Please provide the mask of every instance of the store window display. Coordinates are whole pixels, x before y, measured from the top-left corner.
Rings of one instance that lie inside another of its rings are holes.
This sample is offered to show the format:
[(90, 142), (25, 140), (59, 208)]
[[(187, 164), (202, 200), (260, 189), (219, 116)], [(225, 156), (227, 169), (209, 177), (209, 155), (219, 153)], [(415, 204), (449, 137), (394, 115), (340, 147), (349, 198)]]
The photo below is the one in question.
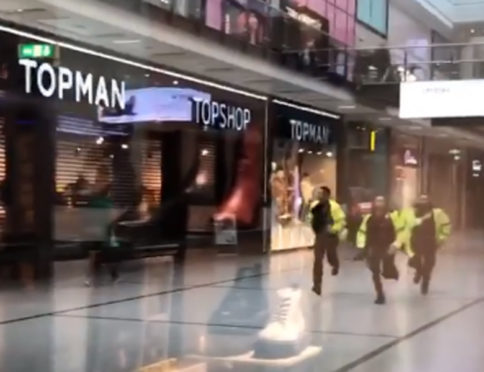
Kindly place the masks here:
[[(263, 130), (265, 122), (265, 99), (251, 94), (229, 92), (222, 87), (209, 87), (189, 77), (171, 76), (160, 70), (143, 68), (136, 64), (123, 63), (67, 47), (57, 48), (54, 58), (19, 60), (17, 56), (18, 43), (36, 43), (35, 36), (27, 37), (5, 32), (0, 35), (13, 46), (6, 55), (14, 84), (11, 91), (39, 107), (48, 108), (53, 135), (49, 149), (53, 149), (52, 171), (43, 173), (53, 181), (55, 198), (45, 209), (54, 216), (51, 239), (64, 242), (101, 243), (116, 247), (127, 241), (134, 244), (140, 239), (147, 243), (183, 241), (192, 230), (214, 233), (214, 222), (232, 219), (240, 229), (258, 227), (260, 216), (263, 163)], [(31, 116), (15, 129), (35, 128), (36, 118)]]
[(258, 0), (228, 0), (223, 4), (224, 14), (224, 18), (223, 22), (224, 26), (224, 31), (226, 34), (233, 35), (241, 39), (246, 40), (253, 45), (259, 45), (264, 42), (265, 22), (267, 18), (268, 10), (266, 3)]
[(274, 104), (274, 117), (273, 128), (275, 135), (273, 146), (272, 165), (270, 180), (270, 188), (272, 199), (271, 246), (273, 251), (296, 248), (309, 247), (314, 244), (314, 235), (309, 222), (310, 204), (314, 194), (314, 189), (326, 186), (336, 191), (336, 152), (335, 133), (337, 120), (321, 115), (315, 114), (313, 110), (305, 111), (303, 106), (300, 110), (283, 104)]

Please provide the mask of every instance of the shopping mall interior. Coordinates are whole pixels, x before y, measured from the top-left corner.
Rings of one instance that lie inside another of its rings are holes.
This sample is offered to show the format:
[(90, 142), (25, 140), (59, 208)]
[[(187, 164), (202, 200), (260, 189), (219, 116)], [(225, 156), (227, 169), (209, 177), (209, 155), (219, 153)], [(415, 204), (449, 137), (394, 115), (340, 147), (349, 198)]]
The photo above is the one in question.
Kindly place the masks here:
[(484, 104), (484, 1), (446, 0), (83, 0), (1, 0), (0, 5), (0, 372), (221, 372), (225, 371), (398, 372), (483, 371), (484, 253)]

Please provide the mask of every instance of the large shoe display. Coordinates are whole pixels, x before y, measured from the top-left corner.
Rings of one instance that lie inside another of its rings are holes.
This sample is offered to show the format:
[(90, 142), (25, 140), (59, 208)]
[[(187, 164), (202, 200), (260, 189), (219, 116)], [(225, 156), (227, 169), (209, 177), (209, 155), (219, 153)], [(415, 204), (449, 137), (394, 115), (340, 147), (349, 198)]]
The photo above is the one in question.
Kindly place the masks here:
[(235, 216), (237, 223), (243, 226), (247, 226), (252, 224), (256, 217), (257, 207), (261, 193), (262, 157), (261, 147), (262, 141), (261, 135), (257, 126), (253, 124), (244, 134), (242, 149), (242, 157), (238, 163), (237, 173), (235, 183), (232, 192), (222, 205), (214, 216), (214, 221), (220, 221), (226, 219), (231, 219)]
[(305, 330), (305, 322), (301, 307), (302, 293), (301, 289), (295, 288), (285, 288), (278, 291), (279, 301), (279, 305), (271, 320), (267, 325), (260, 333), (254, 349), (254, 358), (263, 359), (278, 359), (289, 358), (298, 355), (309, 346), (309, 338)]
[(252, 325), (263, 325), (267, 324), (269, 317), (267, 298), (262, 290), (261, 281), (262, 268), (260, 264), (256, 264), (252, 266), (238, 268), (237, 275), (238, 278), (251, 278), (251, 289), (246, 289), (234, 287), (230, 288), (220, 304), (211, 315), (208, 320), (207, 347), (206, 354), (213, 356), (234, 356), (243, 354), (249, 351), (252, 347), (257, 335), (258, 329)]

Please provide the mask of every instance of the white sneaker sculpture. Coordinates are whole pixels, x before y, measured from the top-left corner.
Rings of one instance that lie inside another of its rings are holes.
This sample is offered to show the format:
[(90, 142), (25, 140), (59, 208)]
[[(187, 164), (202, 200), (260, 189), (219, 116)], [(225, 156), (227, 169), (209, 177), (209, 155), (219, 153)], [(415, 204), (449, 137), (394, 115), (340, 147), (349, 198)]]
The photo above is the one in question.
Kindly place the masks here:
[(298, 355), (308, 346), (309, 340), (308, 336), (305, 332), (305, 321), (303, 316), (301, 303), (302, 291), (298, 288), (285, 288), (278, 291), (279, 300), (280, 300), (278, 308), (265, 328), (259, 334), (258, 340), (255, 345), (254, 357), (260, 359), (280, 359), (292, 357)]

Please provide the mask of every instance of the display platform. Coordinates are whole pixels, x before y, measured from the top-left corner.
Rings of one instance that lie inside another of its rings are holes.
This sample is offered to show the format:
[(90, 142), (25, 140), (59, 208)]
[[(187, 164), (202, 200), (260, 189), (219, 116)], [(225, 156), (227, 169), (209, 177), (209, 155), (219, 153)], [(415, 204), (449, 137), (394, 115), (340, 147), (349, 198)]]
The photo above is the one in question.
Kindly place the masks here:
[(298, 355), (283, 359), (258, 359), (254, 358), (254, 350), (242, 355), (227, 357), (217, 357), (191, 356), (190, 359), (201, 361), (207, 364), (208, 370), (213, 371), (261, 372), (296, 372), (313, 371), (315, 366), (314, 362), (322, 352), (322, 347), (316, 346), (309, 346)]

